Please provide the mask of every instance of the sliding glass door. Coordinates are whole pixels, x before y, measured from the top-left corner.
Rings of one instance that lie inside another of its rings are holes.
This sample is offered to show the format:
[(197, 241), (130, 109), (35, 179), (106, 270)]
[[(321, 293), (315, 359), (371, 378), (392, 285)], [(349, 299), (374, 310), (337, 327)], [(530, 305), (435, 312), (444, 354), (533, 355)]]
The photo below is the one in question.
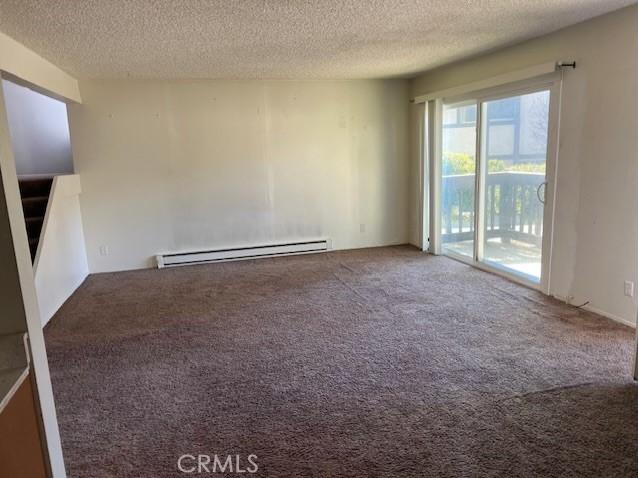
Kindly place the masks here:
[(441, 192), (441, 246), (444, 253), (456, 254), (470, 258), (474, 257), (475, 237), (475, 188), (477, 164), (476, 159), (476, 136), (477, 102), (467, 102), (459, 104), (447, 105), (443, 106), (442, 125), (442, 154), (441, 169), (442, 173)]
[(482, 251), (480, 259), (487, 264), (520, 276), (539, 284), (541, 276), (544, 206), (546, 190), (546, 174), (550, 92), (544, 90), (527, 94), (508, 97), (482, 102), (483, 119), (481, 135), (482, 139), (482, 161), (486, 174), (484, 185)]
[(441, 112), (439, 227), (440, 252), (519, 278), (527, 283), (540, 285), (544, 274), (548, 268), (547, 233), (552, 217), (547, 212), (549, 197), (548, 178), (551, 144), (551, 112), (552, 86), (549, 84), (535, 88), (528, 88), (515, 93), (483, 94), (469, 100), (444, 103)]

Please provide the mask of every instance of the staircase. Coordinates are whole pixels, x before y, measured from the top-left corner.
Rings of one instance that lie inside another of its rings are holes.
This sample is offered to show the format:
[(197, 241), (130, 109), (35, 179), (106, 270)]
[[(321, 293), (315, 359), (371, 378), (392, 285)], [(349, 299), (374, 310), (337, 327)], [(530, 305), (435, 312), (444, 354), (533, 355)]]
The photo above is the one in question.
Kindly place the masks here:
[(53, 179), (49, 177), (47, 178), (19, 179), (19, 186), (22, 202), (22, 204), (25, 220), (32, 262), (35, 258), (49, 198)]

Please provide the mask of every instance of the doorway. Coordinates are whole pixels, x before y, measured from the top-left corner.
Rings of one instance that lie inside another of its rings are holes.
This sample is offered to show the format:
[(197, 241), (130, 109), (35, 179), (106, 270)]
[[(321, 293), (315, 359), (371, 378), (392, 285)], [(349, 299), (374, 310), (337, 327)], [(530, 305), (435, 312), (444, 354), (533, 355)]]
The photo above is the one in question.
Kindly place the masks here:
[(556, 109), (557, 84), (554, 80), (520, 88), (501, 88), (497, 91), (475, 93), (463, 98), (444, 99), (440, 109), (439, 226), (437, 230), (441, 253), (502, 274), (541, 290), (547, 290), (551, 244), (552, 205), (555, 163)]

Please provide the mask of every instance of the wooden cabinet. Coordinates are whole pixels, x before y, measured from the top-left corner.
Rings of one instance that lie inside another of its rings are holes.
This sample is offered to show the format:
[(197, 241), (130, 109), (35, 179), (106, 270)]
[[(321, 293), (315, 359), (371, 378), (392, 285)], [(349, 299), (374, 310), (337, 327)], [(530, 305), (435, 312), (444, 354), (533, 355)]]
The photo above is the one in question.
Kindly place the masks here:
[(29, 373), (19, 386), (16, 391), (0, 414), (0, 477), (7, 478), (46, 478), (47, 474), (41, 434), (38, 409), (34, 396), (34, 388), (31, 381), (33, 375)]

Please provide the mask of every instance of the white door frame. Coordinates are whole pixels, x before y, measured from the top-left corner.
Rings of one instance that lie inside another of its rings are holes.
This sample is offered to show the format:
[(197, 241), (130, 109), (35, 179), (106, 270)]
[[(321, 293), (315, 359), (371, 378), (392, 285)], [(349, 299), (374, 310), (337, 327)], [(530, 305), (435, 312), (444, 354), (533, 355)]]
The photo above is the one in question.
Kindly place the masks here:
[(418, 169), (419, 193), (417, 209), (418, 209), (417, 238), (418, 247), (423, 251), (429, 251), (429, 245), (430, 202), (429, 189), (429, 160), (428, 145), (429, 141), (428, 130), (428, 107), (427, 103), (419, 103), (413, 106), (415, 109), (413, 117), (415, 121), (413, 128), (416, 136), (415, 153), (415, 161), (417, 161)]
[(427, 115), (428, 113), (428, 128), (427, 133), (429, 137), (428, 151), (429, 155), (428, 159), (429, 167), (429, 203), (430, 207), (429, 222), (429, 252), (437, 255), (441, 253), (440, 225), (441, 224), (440, 209), (441, 175), (442, 133), (442, 128), (441, 121), (442, 117), (443, 103), (441, 99), (428, 101)]
[[(477, 108), (476, 135), (475, 229), (474, 257), (470, 258), (448, 253), (446, 255), (474, 266), (498, 274), (549, 295), (550, 287), (553, 239), (553, 226), (555, 214), (556, 179), (560, 118), (560, 110), (562, 87), (561, 75), (555, 73), (479, 91), (465, 93), (455, 97), (438, 99), (430, 102), (435, 104), (433, 125), (430, 129), (430, 137), (435, 144), (433, 155), (434, 163), (431, 168), (430, 184), (431, 196), (431, 237), (433, 244), (431, 252), (441, 254), (440, 205), (442, 151), (442, 104), (456, 104), (466, 101), (476, 102)], [(491, 266), (481, 261), (483, 240), (482, 225), (484, 211), (482, 206), (485, 175), (484, 156), (482, 152), (482, 138), (481, 123), (483, 116), (483, 106), (485, 102), (540, 91), (550, 91), (550, 97), (546, 170), (545, 204), (543, 222), (542, 258), (540, 283), (536, 283), (518, 275)]]

